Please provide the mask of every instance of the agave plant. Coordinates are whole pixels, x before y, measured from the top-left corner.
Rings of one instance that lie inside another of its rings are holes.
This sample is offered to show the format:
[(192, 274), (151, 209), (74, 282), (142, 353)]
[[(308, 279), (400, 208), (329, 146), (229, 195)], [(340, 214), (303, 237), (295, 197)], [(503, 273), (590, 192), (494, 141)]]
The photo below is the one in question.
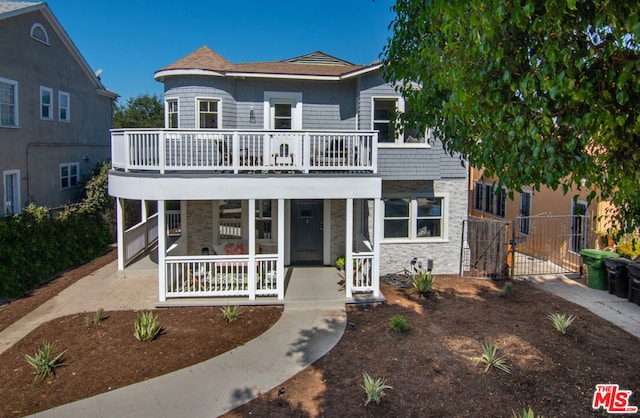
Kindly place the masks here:
[(62, 361), (62, 357), (67, 350), (66, 349), (53, 357), (52, 354), (53, 344), (44, 340), (43, 344), (33, 356), (25, 354), (25, 359), (35, 370), (35, 379), (43, 380), (47, 377), (55, 373), (55, 369), (66, 364)]
[(504, 356), (497, 356), (497, 346), (489, 342), (485, 342), (482, 344), (482, 348), (483, 354), (479, 357), (473, 357), (473, 359), (480, 363), (486, 364), (485, 371), (486, 372), (492, 367), (496, 368), (510, 374), (511, 371)]
[(572, 315), (567, 315), (563, 313), (554, 313), (547, 316), (552, 321), (554, 328), (563, 334), (566, 334), (567, 330), (576, 318)]
[(542, 416), (538, 415), (536, 416), (533, 410), (529, 406), (528, 410), (524, 409), (523, 410), (521, 414), (519, 414), (514, 411), (512, 417), (515, 418), (543, 418)]
[(431, 272), (420, 269), (412, 276), (412, 285), (422, 296), (426, 296), (430, 292), (433, 285), (435, 281), (435, 277), (431, 273)]
[(371, 377), (368, 373), (364, 372), (363, 374), (364, 384), (360, 386), (364, 389), (364, 390), (367, 395), (367, 398), (364, 404), (366, 407), (372, 400), (378, 405), (381, 401), (381, 397), (384, 396), (384, 389), (393, 389), (392, 387), (386, 384), (386, 379), (382, 378), (375, 378)]
[(227, 322), (231, 322), (237, 320), (240, 316), (242, 313), (240, 306), (236, 305), (235, 306), (231, 306), (228, 304), (220, 309), (224, 318)]
[(134, 324), (134, 335), (137, 340), (144, 342), (151, 341), (157, 337), (162, 330), (162, 328), (157, 322), (157, 317), (154, 316), (152, 312), (144, 313), (146, 312), (141, 312), (138, 317)]

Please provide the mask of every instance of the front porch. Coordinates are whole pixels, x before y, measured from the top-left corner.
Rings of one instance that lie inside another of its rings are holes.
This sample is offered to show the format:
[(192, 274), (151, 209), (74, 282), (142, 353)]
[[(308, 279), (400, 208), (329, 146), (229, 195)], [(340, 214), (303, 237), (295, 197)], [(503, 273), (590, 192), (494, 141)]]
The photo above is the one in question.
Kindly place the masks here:
[[(337, 255), (346, 257), (344, 276), (351, 279), (343, 281), (341, 293), (343, 301), (358, 300), (375, 300), (379, 298), (379, 227), (375, 227), (376, 219), (381, 219), (381, 199), (348, 199), (316, 200), (324, 210), (314, 214), (305, 205), (302, 212), (292, 214), (292, 207), (296, 200), (274, 199), (246, 199), (234, 201), (181, 201), (179, 210), (169, 209), (166, 201), (157, 201), (157, 213), (147, 214), (147, 202), (141, 202), (143, 215), (141, 222), (125, 231), (119, 231), (119, 269), (123, 270), (143, 251), (154, 245), (165, 250), (157, 252), (158, 296), (159, 304), (193, 304), (195, 299), (210, 304), (211, 298), (236, 304), (257, 301), (271, 303), (288, 299), (296, 287), (290, 288), (291, 268), (285, 267), (293, 264), (332, 265)], [(296, 242), (296, 236), (311, 237), (309, 229), (297, 230), (292, 218), (302, 225), (315, 225), (319, 234), (301, 244)], [(307, 248), (309, 243), (314, 244), (318, 240), (317, 256), (308, 258), (308, 253), (295, 250), (296, 245)], [(339, 290), (337, 269), (326, 266), (332, 277), (328, 282), (331, 288)], [(124, 225), (124, 199), (118, 199), (118, 225)], [(370, 202), (378, 216), (363, 216), (365, 206), (369, 207)]]

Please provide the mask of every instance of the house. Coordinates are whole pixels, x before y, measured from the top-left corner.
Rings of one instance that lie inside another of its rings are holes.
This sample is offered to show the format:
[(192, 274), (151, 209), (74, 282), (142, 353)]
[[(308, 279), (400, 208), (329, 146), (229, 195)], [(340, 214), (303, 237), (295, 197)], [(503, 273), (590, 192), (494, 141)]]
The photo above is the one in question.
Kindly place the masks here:
[(29, 203), (55, 208), (75, 199), (80, 180), (89, 173), (96, 163), (110, 158), (109, 130), (112, 125), (113, 100), (118, 96), (107, 90), (89, 66), (45, 2), (26, 2), (0, 1), (0, 55), (2, 63), (0, 67), (0, 169), (1, 174), (0, 193), (3, 199), (0, 208), (1, 216), (19, 213)]
[[(379, 276), (408, 268), (411, 258), (433, 259), (433, 273), (458, 273), (462, 222), (467, 216), (466, 171), (458, 159), (445, 153), (440, 142), (427, 133), (393, 128), (391, 113), (404, 110), (404, 100), (382, 77), (381, 64), (359, 65), (319, 52), (274, 62), (232, 63), (206, 46), (155, 72), (155, 79), (164, 84), (166, 129), (143, 130), (112, 129), (112, 169), (109, 176), (109, 193), (118, 199), (119, 266), (121, 270), (158, 236), (159, 301), (182, 297), (242, 296), (251, 299), (265, 295), (285, 299), (285, 266), (333, 266), (338, 257), (345, 257), (345, 299), (362, 294), (379, 297)], [(124, 205), (127, 200), (142, 200), (142, 222), (125, 231)]]
[(523, 256), (516, 256), (513, 261), (509, 260), (509, 266), (516, 275), (542, 274), (581, 271), (582, 264), (580, 251), (585, 248), (601, 248), (607, 244), (602, 241), (602, 236), (610, 226), (608, 209), (612, 206), (607, 202), (596, 199), (589, 203), (588, 196), (592, 189), (570, 189), (565, 195), (561, 187), (556, 190), (546, 187), (535, 190), (530, 187), (523, 187), (522, 192), (513, 191), (512, 198), (508, 189), (498, 189), (498, 178), (485, 176), (484, 170), (471, 167), (469, 174), (469, 217), (490, 219), (504, 222), (507, 230), (505, 247), (513, 245), (513, 249)]

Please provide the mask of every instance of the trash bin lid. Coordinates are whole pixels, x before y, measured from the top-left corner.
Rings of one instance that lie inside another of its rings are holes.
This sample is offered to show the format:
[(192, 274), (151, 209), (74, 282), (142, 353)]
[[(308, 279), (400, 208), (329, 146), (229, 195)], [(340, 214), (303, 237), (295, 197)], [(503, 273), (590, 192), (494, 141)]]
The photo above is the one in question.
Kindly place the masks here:
[(624, 267), (633, 262), (632, 260), (622, 257), (615, 257), (613, 258), (608, 258), (604, 259), (604, 263), (607, 267), (612, 268), (619, 268)]
[(630, 274), (630, 275), (637, 276), (639, 279), (640, 277), (640, 263), (634, 262), (627, 265), (627, 268)]
[(581, 255), (601, 260), (604, 259), (609, 258), (620, 257), (617, 253), (604, 250), (590, 249), (584, 249), (580, 251)]

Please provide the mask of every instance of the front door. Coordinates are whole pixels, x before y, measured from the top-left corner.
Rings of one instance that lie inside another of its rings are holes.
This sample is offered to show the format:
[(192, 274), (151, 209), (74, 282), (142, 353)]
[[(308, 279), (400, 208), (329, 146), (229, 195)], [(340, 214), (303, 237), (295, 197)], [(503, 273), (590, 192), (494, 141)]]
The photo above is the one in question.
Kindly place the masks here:
[(291, 264), (322, 264), (323, 260), (323, 200), (295, 200), (291, 202)]

